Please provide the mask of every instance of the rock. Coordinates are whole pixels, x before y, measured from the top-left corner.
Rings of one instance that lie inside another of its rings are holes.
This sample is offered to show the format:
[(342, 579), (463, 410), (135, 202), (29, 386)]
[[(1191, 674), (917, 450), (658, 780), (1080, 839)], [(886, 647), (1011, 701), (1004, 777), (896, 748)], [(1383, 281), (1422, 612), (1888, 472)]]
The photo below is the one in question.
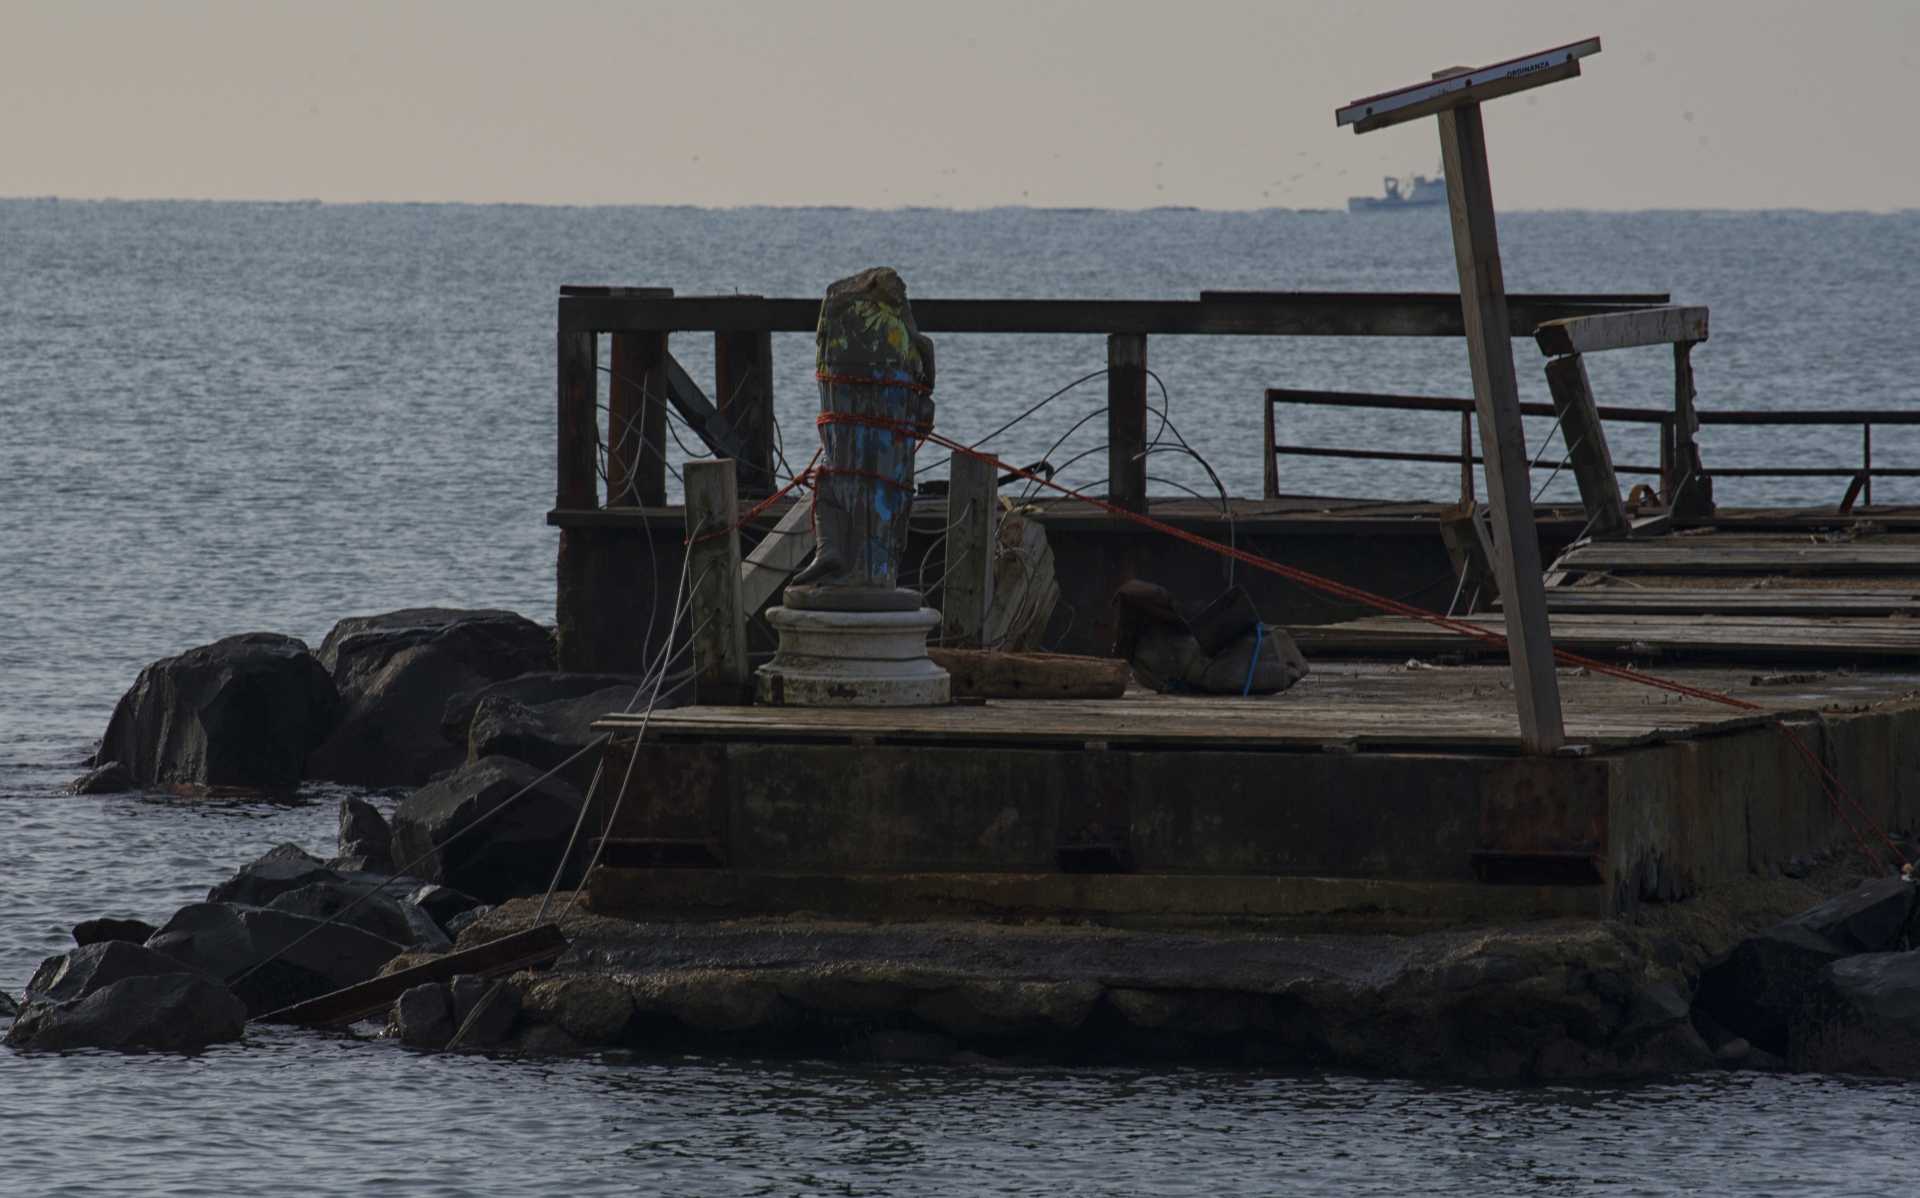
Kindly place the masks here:
[(1102, 987), (1092, 982), (1005, 981), (995, 980), (970, 982), (926, 995), (914, 1004), (913, 1013), (931, 1025), (959, 1038), (992, 1038), (1052, 1035), (1077, 1029), (1102, 995)]
[(137, 919), (97, 918), (80, 922), (72, 930), (72, 935), (77, 945), (82, 947), (108, 941), (124, 941), (140, 945), (157, 930), (153, 925)]
[(357, 798), (347, 797), (340, 802), (337, 850), (340, 858), (358, 858), (374, 869), (391, 868), (391, 829), (385, 817), (371, 804)]
[(122, 763), (116, 760), (95, 767), (71, 783), (68, 788), (69, 792), (76, 795), (87, 795), (117, 793), (135, 789), (136, 783), (130, 770)]
[(308, 755), (329, 734), (340, 704), (332, 681), (303, 641), (277, 634), (251, 633), (227, 638), (148, 665), (117, 704), (95, 760), (123, 763), (133, 785), (175, 784), (289, 790), (300, 782)]
[(332, 919), (410, 949), (437, 951), (451, 947), (451, 940), (427, 912), (390, 893), (380, 890), (377, 885), (344, 879), (318, 881), (278, 895), (266, 907), (319, 920)]
[(427, 983), (405, 990), (393, 1006), (388, 1031), (410, 1047), (438, 1050), (445, 1047), (455, 1030), (452, 1005), (446, 987), (438, 983)]
[(1702, 972), (1693, 1003), (1724, 1028), (1773, 1054), (1787, 1053), (1789, 1023), (1805, 995), (1824, 966), (1848, 955), (1841, 947), (1808, 928), (1790, 922), (1776, 926), (1739, 943)]
[(140, 945), (114, 940), (81, 947), (60, 957), (53, 958), (36, 973), (24, 995), (28, 1004), (76, 1001), (125, 978), (189, 971), (189, 967), (174, 959)]
[(247, 1011), (240, 999), (214, 981), (192, 972), (126, 977), (76, 1000), (29, 1006), (12, 1025), (4, 1042), (25, 1051), (101, 1048), (193, 1051), (215, 1043), (234, 1041), (241, 1038)]
[(630, 992), (616, 980), (598, 975), (563, 975), (538, 979), (525, 989), (521, 1001), (523, 1009), (535, 1022), (555, 1024), (577, 1041), (595, 1045), (611, 1045), (623, 1042), (626, 1030), (636, 1010)]
[(426, 883), (416, 888), (406, 896), (406, 902), (424, 911), (451, 939), (458, 935), (454, 922), (479, 910), (490, 909), (477, 898), (454, 888), (433, 883)]
[(1743, 1038), (1737, 1037), (1720, 1045), (1714, 1052), (1715, 1061), (1730, 1068), (1737, 1068), (1744, 1064), (1753, 1050), (1750, 1042)]
[(536, 1057), (570, 1057), (580, 1055), (584, 1047), (559, 1026), (550, 1024), (535, 1024), (522, 1032), (513, 1046), (514, 1050), (522, 1055)]
[(335, 925), (284, 911), (227, 903), (207, 902), (183, 907), (148, 942), (147, 946), (226, 983), (255, 1016), (375, 977), (382, 965), (402, 951), (403, 946), (351, 926)]
[(319, 859), (290, 843), (283, 843), (235, 872), (234, 877), (209, 889), (207, 902), (264, 906), (283, 893), (322, 881), (338, 880), (340, 875)]
[(878, 1061), (910, 1063), (946, 1061), (960, 1049), (957, 1042), (945, 1035), (902, 1029), (883, 1029), (854, 1042), (851, 1047), (850, 1056)]
[(623, 709), (643, 679), (638, 675), (551, 672), (541, 672), (522, 675), (458, 694), (448, 700), (442, 714), (441, 734), (451, 743), (468, 744), (473, 719), (479, 706), (489, 699), (506, 700), (525, 707), (538, 709), (552, 704), (576, 700), (611, 689), (626, 691), (613, 710)]
[(460, 1047), (485, 1047), (500, 1044), (508, 1039), (521, 1013), (520, 997), (514, 987), (504, 982), (471, 975), (457, 975), (450, 983), (455, 1030), (462, 1031)]
[(449, 698), (496, 681), (553, 668), (552, 636), (548, 631), (515, 613), (493, 610), (412, 609), (342, 620), (328, 634), (318, 655), (340, 693), (343, 710), (335, 729), (308, 761), (308, 776), (369, 786), (418, 785), (461, 763), (464, 748), (442, 735), (441, 722)]
[(665, 1016), (697, 1032), (733, 1035), (768, 1032), (789, 1023), (794, 1011), (775, 985), (744, 970), (700, 968), (656, 974), (645, 979), (633, 994), (635, 1009), (644, 1016)]
[(1920, 1077), (1920, 951), (1861, 954), (1833, 962), (1822, 970), (1794, 1017), (1788, 1061), (1796, 1070)]
[(581, 752), (597, 738), (591, 724), (610, 712), (623, 710), (634, 695), (631, 685), (599, 690), (578, 698), (530, 706), (503, 696), (487, 696), (479, 702), (470, 725), (468, 760), (478, 761), (488, 756), (503, 756), (526, 762), (543, 771), (559, 767), (570, 758), (575, 759), (565, 776), (578, 787), (588, 785), (598, 764), (598, 754)]
[(1784, 922), (1789, 925), (1801, 927), (1827, 939), (1847, 953), (1879, 953), (1908, 948), (1919, 887), (1896, 876), (1867, 881), (1852, 892), (1830, 899)]
[(443, 926), (449, 936), (457, 941), (466, 928), (477, 922), (493, 910), (493, 904), (484, 904), (452, 916)]
[[(509, 758), (491, 757), (465, 766), (452, 775), (418, 790), (400, 803), (393, 817), (395, 853), (423, 876), (493, 902), (545, 890), (568, 844), (583, 803), (579, 791), (558, 777), (539, 781), (540, 770)], [(562, 877), (562, 886), (577, 884), (585, 856), (579, 851)], [(463, 836), (483, 815), (490, 818)], [(500, 806), (524, 790), (504, 811)]]
[(9, 995), (4, 992), (0, 992), (0, 1018), (11, 1018), (18, 1015), (20, 1008), (18, 1003)]

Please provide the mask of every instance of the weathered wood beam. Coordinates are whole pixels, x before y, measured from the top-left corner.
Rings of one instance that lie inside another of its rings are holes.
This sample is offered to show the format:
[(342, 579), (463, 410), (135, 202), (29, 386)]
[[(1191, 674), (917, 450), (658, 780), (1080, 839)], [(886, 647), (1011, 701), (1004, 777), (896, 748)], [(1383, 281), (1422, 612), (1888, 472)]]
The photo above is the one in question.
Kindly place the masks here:
[(708, 399), (699, 386), (671, 354), (666, 354), (663, 365), (665, 396), (695, 434), (718, 457), (741, 461), (750, 451), (726, 416)]
[[(1199, 300), (996, 299), (915, 299), (916, 325), (928, 333), (968, 333), (1371, 336), (1462, 336), (1464, 331), (1457, 297), (1430, 293), (1211, 293)], [(559, 323), (563, 331), (734, 331), (813, 332), (818, 322), (819, 299), (724, 297), (641, 297), (570, 295), (559, 300)], [(1509, 298), (1509, 335), (1531, 337), (1540, 324), (1565, 317), (1618, 312), (1623, 305), (1610, 298), (1517, 295)]]
[(1146, 511), (1146, 482), (1147, 464), (1145, 459), (1147, 411), (1147, 338), (1142, 334), (1115, 334), (1108, 336), (1108, 502), (1139, 514)]
[(668, 354), (666, 333), (624, 333), (610, 335), (610, 370), (607, 447), (607, 502), (609, 507), (658, 505), (666, 503), (666, 430), (664, 361)]
[(597, 350), (595, 334), (561, 330), (557, 339), (557, 482), (555, 507), (563, 509), (593, 509), (598, 507), (597, 467)]
[(1711, 476), (1704, 468), (1696, 440), (1700, 420), (1694, 405), (1696, 393), (1691, 356), (1694, 341), (1681, 340), (1674, 343), (1675, 383), (1674, 421), (1670, 424), (1672, 448), (1670, 452), (1672, 477), (1670, 493), (1664, 497), (1671, 515), (1682, 517), (1710, 515), (1715, 509)]
[(1587, 534), (1597, 539), (1627, 535), (1631, 528), (1602, 424), (1582, 355), (1573, 354), (1551, 360), (1544, 370), (1588, 521)]
[(1566, 741), (1544, 594), (1539, 545), (1532, 508), (1526, 447), (1510, 340), (1504, 332), (1509, 326), (1481, 113), (1477, 103), (1440, 111), (1438, 120), (1469, 356), (1493, 525), (1495, 572), (1503, 602), (1521, 741), (1529, 753), (1550, 753)]
[(688, 568), (696, 698), (703, 705), (732, 705), (750, 702), (751, 676), (747, 653), (741, 583), (736, 472), (732, 459), (688, 461), (685, 472)]
[(773, 492), (774, 422), (771, 333), (766, 330), (715, 333), (715, 399), (718, 409), (738, 435), (745, 456), (739, 458), (739, 479), (745, 495), (762, 496)]
[(1708, 337), (1708, 308), (1704, 306), (1669, 306), (1642, 310), (1610, 313), (1547, 321), (1536, 330), (1535, 339), (1543, 354), (1550, 356), (1672, 343), (1703, 341)]
[(945, 562), (942, 585), (940, 642), (947, 647), (980, 647), (993, 591), (994, 536), (999, 505), (996, 468), (989, 462), (957, 453), (951, 461), (945, 536)]
[(803, 498), (792, 505), (775, 526), (747, 555), (740, 570), (743, 613), (749, 617), (760, 612), (790, 577), (800, 569), (812, 555), (816, 542), (812, 521), (812, 503), (810, 498)]
[(1336, 126), (1352, 125), (1356, 133), (1364, 133), (1580, 75), (1579, 59), (1601, 51), (1600, 38), (1594, 37), (1476, 68), (1456, 67), (1437, 73), (1435, 79), (1356, 100), (1336, 111)]

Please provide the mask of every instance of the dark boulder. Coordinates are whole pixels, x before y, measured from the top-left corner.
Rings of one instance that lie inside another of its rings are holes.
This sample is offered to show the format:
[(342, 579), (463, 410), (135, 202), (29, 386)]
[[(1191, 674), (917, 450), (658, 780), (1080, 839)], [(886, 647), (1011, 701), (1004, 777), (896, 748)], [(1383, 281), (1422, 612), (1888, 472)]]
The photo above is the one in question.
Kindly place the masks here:
[(22, 1051), (106, 1048), (127, 1050), (194, 1051), (215, 1043), (239, 1040), (248, 1014), (240, 999), (217, 983), (193, 972), (128, 976), (76, 1000), (29, 1006), (9, 1029), (5, 1043)]
[(1831, 940), (1811, 930), (1788, 921), (1739, 943), (1703, 971), (1694, 998), (1695, 1007), (1728, 1031), (1775, 1055), (1786, 1055), (1790, 1020), (1822, 968), (1849, 954)]
[[(542, 892), (551, 880), (579, 817), (583, 800), (577, 789), (557, 777), (540, 780), (540, 770), (511, 758), (493, 757), (466, 765), (452, 775), (420, 789), (398, 804), (393, 819), (395, 855), (418, 864), (413, 872), (489, 901)], [(576, 851), (561, 884), (577, 883), (584, 855)]]
[(51, 959), (36, 972), (24, 996), (28, 1004), (65, 1002), (80, 999), (125, 978), (191, 971), (190, 967), (177, 960), (142, 946), (121, 941), (107, 941), (78, 948), (62, 956)]
[(413, 609), (340, 621), (327, 636), (318, 654), (341, 695), (343, 712), (332, 734), (308, 760), (308, 776), (363, 785), (417, 785), (459, 764), (465, 747), (443, 735), (440, 724), (449, 698), (496, 681), (553, 668), (552, 634), (516, 613), (494, 610)]
[(264, 906), (283, 893), (320, 881), (337, 880), (340, 875), (319, 859), (290, 843), (284, 843), (239, 869), (232, 878), (211, 888), (207, 896), (208, 902)]
[(1920, 951), (1865, 953), (1834, 962), (1821, 971), (1793, 1018), (1789, 1062), (1795, 1070), (1920, 1077)]
[(501, 695), (482, 698), (471, 721), (468, 748), (469, 760), (477, 761), (489, 756), (506, 756), (535, 766), (543, 771), (556, 768), (573, 759), (564, 776), (579, 788), (587, 787), (598, 764), (598, 754), (583, 751), (597, 738), (591, 724), (607, 714), (625, 709), (634, 693), (631, 685), (600, 689), (576, 698), (529, 706)]
[(153, 925), (137, 919), (97, 918), (80, 922), (72, 930), (72, 935), (77, 945), (83, 947), (93, 944), (110, 941), (124, 941), (140, 945), (157, 930)]
[(308, 755), (324, 739), (334, 723), (339, 704), (333, 682), (303, 641), (273, 633), (250, 633), (227, 638), (148, 665), (116, 707), (95, 760), (123, 763), (133, 785), (175, 785), (289, 789), (299, 784)]
[(130, 770), (119, 761), (108, 761), (93, 768), (68, 785), (68, 792), (77, 795), (89, 795), (119, 793), (135, 789), (136, 783)]
[(182, 907), (148, 942), (148, 946), (227, 984), (254, 1015), (264, 1013), (369, 979), (406, 947), (356, 928), (260, 907), (211, 902)]
[(266, 906), (270, 909), (321, 920), (334, 920), (413, 950), (439, 951), (449, 947), (452, 941), (427, 912), (403, 900), (407, 887), (399, 883), (383, 889), (374, 881), (345, 878), (315, 882), (278, 895)]
[(356, 859), (372, 869), (390, 868), (392, 864), (391, 851), (391, 829), (386, 819), (372, 804), (360, 799), (350, 797), (341, 799), (337, 845), (339, 858)]
[(466, 928), (479, 921), (494, 910), (493, 904), (481, 904), (481, 905), (455, 915), (443, 925), (449, 936), (457, 942)]
[(405, 990), (395, 1002), (389, 1021), (389, 1033), (410, 1047), (438, 1050), (445, 1047), (455, 1031), (452, 1002), (447, 988), (439, 983), (426, 983)]
[(1784, 922), (1789, 925), (1806, 928), (1849, 953), (1880, 953), (1908, 948), (1920, 887), (1896, 876), (1867, 881), (1855, 890), (1822, 903)]
[(433, 883), (428, 883), (418, 887), (406, 896), (406, 902), (424, 911), (450, 938), (458, 935), (452, 926), (454, 921), (486, 906), (477, 898), (451, 887)]
[(509, 1038), (520, 1016), (521, 1006), (518, 990), (501, 980), (484, 978), (473, 975), (458, 975), (450, 981), (454, 1027), (460, 1035), (458, 1047), (486, 1047), (501, 1044)]
[(622, 709), (644, 680), (638, 675), (549, 672), (540, 672), (521, 675), (453, 696), (446, 704), (442, 718), (442, 733), (450, 742), (464, 744), (470, 741), (470, 728), (476, 711), (482, 702), (491, 699), (509, 700), (523, 706), (537, 708), (555, 703), (575, 700), (609, 689), (624, 689), (626, 693), (613, 710)]
[(19, 1006), (12, 997), (4, 992), (0, 992), (0, 1018), (11, 1018), (19, 1014)]

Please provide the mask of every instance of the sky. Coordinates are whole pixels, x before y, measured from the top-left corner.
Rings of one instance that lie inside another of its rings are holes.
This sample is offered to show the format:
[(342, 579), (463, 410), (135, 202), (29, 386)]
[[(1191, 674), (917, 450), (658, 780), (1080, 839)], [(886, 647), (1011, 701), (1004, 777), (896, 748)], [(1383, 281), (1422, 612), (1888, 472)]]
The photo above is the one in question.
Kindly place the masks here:
[(1432, 120), (1359, 135), (1333, 125), (1336, 106), (1458, 65), (1475, 66), (1597, 34), (1604, 44), (1580, 77), (1488, 103), (1484, 112), (1496, 200), (1503, 209), (1790, 208), (1885, 211), (1920, 206), (1920, 156), (1910, 93), (1920, 58), (1920, 0), (1528, 0), (1104, 0), (963, 0), (676, 0), (672, 3), (473, 0), (176, 0), (170, 3), (0, 0), (0, 196), (735, 205), (1208, 207), (1219, 209), (1340, 207), (1349, 194), (1379, 193), (1382, 175), (1434, 171), (1440, 155)]

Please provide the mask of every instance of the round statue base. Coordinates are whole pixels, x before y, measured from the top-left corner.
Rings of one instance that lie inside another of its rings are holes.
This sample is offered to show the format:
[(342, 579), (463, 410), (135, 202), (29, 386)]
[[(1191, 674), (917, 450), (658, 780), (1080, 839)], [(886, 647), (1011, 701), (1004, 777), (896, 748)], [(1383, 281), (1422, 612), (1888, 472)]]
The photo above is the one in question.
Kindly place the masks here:
[(951, 676), (927, 658), (926, 637), (941, 620), (938, 610), (923, 607), (910, 612), (797, 610), (783, 606), (767, 610), (766, 619), (779, 635), (779, 647), (774, 659), (756, 671), (756, 700), (765, 705), (807, 707), (865, 707), (944, 706), (951, 702)]

